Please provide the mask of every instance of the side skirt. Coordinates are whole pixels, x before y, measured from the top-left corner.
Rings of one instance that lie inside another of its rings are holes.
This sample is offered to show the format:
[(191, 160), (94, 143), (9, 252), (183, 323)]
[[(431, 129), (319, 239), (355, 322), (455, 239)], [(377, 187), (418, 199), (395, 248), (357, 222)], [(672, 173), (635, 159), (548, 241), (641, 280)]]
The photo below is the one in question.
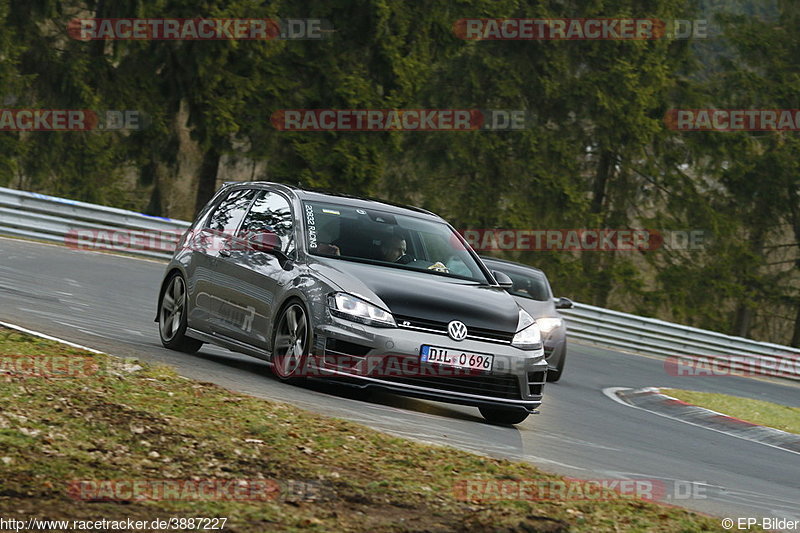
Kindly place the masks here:
[(236, 352), (245, 354), (269, 362), (271, 358), (271, 352), (259, 348), (232, 338), (218, 334), (210, 334), (191, 328), (187, 328), (186, 335), (192, 338), (228, 349)]

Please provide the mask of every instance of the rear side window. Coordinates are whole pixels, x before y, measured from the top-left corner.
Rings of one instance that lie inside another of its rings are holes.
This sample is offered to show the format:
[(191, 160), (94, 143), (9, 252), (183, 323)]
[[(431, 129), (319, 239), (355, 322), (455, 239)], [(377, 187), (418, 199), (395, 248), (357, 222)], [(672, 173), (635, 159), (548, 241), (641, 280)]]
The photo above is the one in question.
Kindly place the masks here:
[(255, 195), (256, 191), (249, 189), (239, 189), (231, 192), (216, 208), (209, 219), (206, 227), (213, 231), (232, 235), (237, 228)]
[(262, 191), (254, 202), (241, 227), (240, 233), (244, 235), (265, 232), (270, 232), (277, 235), (281, 243), (281, 251), (288, 255), (295, 249), (294, 228), (294, 222), (291, 207), (289, 201), (278, 193), (267, 191)]

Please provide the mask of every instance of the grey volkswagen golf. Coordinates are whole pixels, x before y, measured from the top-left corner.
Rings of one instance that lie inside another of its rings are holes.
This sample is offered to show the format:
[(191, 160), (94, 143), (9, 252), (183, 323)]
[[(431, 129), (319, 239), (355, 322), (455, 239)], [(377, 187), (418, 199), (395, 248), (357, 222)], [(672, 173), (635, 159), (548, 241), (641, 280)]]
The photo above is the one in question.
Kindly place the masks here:
[(490, 271), (462, 237), (445, 221), (427, 210), (262, 181), (225, 185), (205, 207), (181, 239), (160, 287), (156, 319), (163, 346), (193, 354), (206, 342), (266, 360), (280, 379), (291, 381), (307, 378), (333, 379), (360, 388), (380, 388), (413, 397), (476, 406), (489, 422), (519, 424), (540, 405), (547, 371), (540, 330), (534, 319), (505, 290), (512, 282), (505, 274)]

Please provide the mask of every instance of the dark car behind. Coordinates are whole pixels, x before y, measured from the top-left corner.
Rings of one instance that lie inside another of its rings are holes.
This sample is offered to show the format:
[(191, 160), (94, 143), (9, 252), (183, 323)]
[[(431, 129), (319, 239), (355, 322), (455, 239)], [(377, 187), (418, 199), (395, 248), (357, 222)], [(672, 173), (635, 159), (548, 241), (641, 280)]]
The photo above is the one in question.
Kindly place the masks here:
[(548, 368), (547, 382), (557, 382), (562, 376), (567, 355), (567, 328), (558, 310), (572, 307), (572, 302), (566, 298), (554, 298), (550, 284), (547, 277), (543, 271), (535, 267), (514, 262), (482, 256), (482, 260), (490, 269), (502, 272), (511, 278), (513, 286), (507, 290), (517, 301), (519, 305), (534, 317), (539, 325), (541, 331)]

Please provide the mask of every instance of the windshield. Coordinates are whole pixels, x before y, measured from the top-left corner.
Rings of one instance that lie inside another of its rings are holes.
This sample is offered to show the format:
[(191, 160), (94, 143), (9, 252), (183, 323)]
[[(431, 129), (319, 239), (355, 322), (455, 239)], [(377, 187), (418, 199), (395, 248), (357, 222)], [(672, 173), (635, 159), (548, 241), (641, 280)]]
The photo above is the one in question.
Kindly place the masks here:
[(457, 234), (446, 224), (383, 211), (321, 202), (304, 202), (304, 217), (306, 224), (306, 242), (309, 252), (314, 255), (352, 260), (390, 267), (407, 269), (487, 283), (487, 279), (472, 255), (468, 252)]

